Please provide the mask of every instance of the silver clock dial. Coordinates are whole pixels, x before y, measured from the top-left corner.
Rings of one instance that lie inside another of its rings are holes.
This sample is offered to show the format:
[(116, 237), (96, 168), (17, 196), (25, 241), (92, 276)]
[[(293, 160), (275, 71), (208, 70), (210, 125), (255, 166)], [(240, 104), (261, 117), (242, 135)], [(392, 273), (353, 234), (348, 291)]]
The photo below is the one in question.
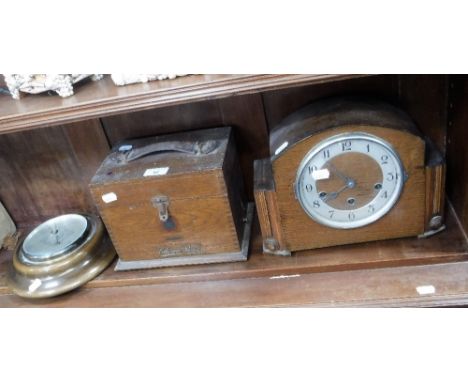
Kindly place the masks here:
[(298, 169), (295, 185), (295, 191), (297, 199), (304, 210), (313, 220), (330, 227), (341, 229), (347, 229), (361, 227), (374, 222), (384, 216), (396, 203), (402, 191), (405, 179), (405, 172), (401, 161), (396, 151), (384, 140), (375, 136), (363, 133), (350, 133), (334, 136), (322, 142), (311, 150), (303, 159)]

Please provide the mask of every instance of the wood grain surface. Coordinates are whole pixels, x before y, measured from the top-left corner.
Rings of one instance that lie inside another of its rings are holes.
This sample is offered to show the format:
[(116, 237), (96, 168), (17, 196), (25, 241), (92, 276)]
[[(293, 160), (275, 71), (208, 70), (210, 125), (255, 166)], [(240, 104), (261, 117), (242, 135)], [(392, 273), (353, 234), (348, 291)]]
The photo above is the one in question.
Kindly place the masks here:
[[(151, 306), (152, 302), (151, 296), (142, 296), (138, 287), (144, 285), (175, 284), (177, 288), (191, 285), (195, 282), (207, 282), (240, 279), (269, 279), (274, 276), (281, 280), (281, 276), (316, 273), (320, 274), (334, 272), (335, 277), (352, 270), (362, 270), (364, 274), (374, 269), (395, 267), (393, 274), (398, 275), (398, 269), (407, 266), (434, 264), (468, 260), (468, 244), (453, 212), (450, 208), (447, 212), (447, 229), (439, 234), (425, 239), (409, 238), (397, 239), (304, 251), (289, 257), (266, 255), (262, 253), (262, 242), (258, 224), (254, 224), (254, 229), (249, 260), (245, 262), (177, 267), (119, 272), (114, 271), (112, 265), (95, 279), (89, 282), (74, 294), (56, 298), (67, 306), (86, 306), (86, 304), (109, 306), (109, 301), (99, 298), (100, 293), (91, 291), (119, 287), (134, 287), (132, 294), (135, 302), (126, 302), (127, 306), (135, 306), (137, 302)], [(0, 295), (11, 294), (5, 285), (5, 271), (11, 259), (11, 253), (3, 251), (0, 255)], [(21, 299), (14, 298), (8, 306), (30, 304)], [(56, 304), (55, 300), (38, 302), (36, 306), (44, 306)], [(399, 284), (399, 279), (395, 278), (391, 285), (382, 284), (381, 288), (390, 288)], [(201, 302), (185, 301), (187, 307)], [(81, 301), (73, 299), (77, 294), (89, 297), (80, 297)], [(225, 304), (230, 300), (231, 295), (224, 295)], [(0, 298), (0, 307), (8, 301)], [(350, 292), (349, 299), (359, 298)], [(291, 295), (290, 303), (294, 304), (294, 296)], [(126, 288), (113, 290), (123, 292)], [(451, 278), (447, 278), (444, 282), (449, 283)], [(197, 300), (203, 300), (201, 295)], [(222, 301), (217, 302), (222, 306)], [(285, 290), (285, 296), (289, 292)], [(468, 294), (468, 284), (466, 288)]]
[(243, 175), (243, 180), (249, 200), (253, 200), (252, 184), (253, 176), (253, 160), (267, 156), (269, 151), (268, 146), (268, 131), (266, 125), (261, 95), (257, 94), (232, 97), (209, 101), (193, 103), (107, 117), (102, 119), (106, 134), (112, 146), (125, 139), (172, 133), (178, 131), (189, 131), (204, 128), (223, 126), (231, 126), (234, 130), (234, 138)]
[(450, 84), (449, 117), (447, 139), (447, 194), (457, 212), (466, 233), (468, 230), (468, 153), (467, 146), (468, 140), (467, 136), (468, 114), (468, 75), (452, 76)]
[(19, 102), (6, 95), (0, 95), (0, 134), (84, 120), (133, 111), (217, 98), (314, 83), (322, 83), (356, 77), (360, 75), (310, 75), (305, 74), (287, 75), (268, 74), (250, 75), (207, 74), (205, 75), (194, 75), (163, 81), (154, 81), (143, 84), (134, 84), (121, 87), (115, 86), (109, 75), (100, 81), (76, 85), (74, 97), (63, 98), (54, 95), (50, 96), (46, 94), (28, 95)]
[(439, 226), (431, 226), (431, 219), (436, 216), (444, 217), (445, 205), (445, 195), (446, 173), (446, 166), (445, 163), (440, 165), (431, 167), (426, 167), (426, 204), (425, 231), (427, 232), (439, 228)]
[(287, 116), (316, 100), (333, 96), (344, 96), (351, 95), (368, 96), (397, 104), (399, 97), (399, 83), (397, 75), (379, 75), (377, 76), (349, 79), (345, 81), (341, 81), (290, 88), (276, 90), (262, 93), (265, 109), (265, 113), (269, 129), (271, 129), (276, 126)]
[[(31, 302), (12, 295), (5, 286), (4, 277), (12, 253), (0, 252), (0, 306), (298, 306), (438, 306), (467, 304), (468, 298), (468, 251), (465, 232), (468, 228), (468, 197), (466, 177), (468, 161), (465, 126), (468, 120), (468, 76), (451, 76), (448, 95), (443, 91), (447, 77), (386, 75), (357, 78), (352, 75), (327, 76), (297, 75), (207, 75), (115, 88), (109, 79), (77, 87), (75, 96), (67, 99), (48, 95), (27, 96), (20, 102), (0, 94), (0, 133), (21, 132), (20, 139), (9, 133), (0, 137), (0, 173), (2, 180), (0, 198), (9, 200), (9, 211), (12, 206), (25, 234), (26, 226), (41, 222), (49, 213), (54, 215), (74, 209), (86, 209), (92, 205), (85, 188), (85, 179), (93, 173), (109, 148), (105, 136), (114, 144), (116, 140), (173, 131), (227, 125), (235, 126), (244, 176), (252, 200), (252, 161), (268, 156), (268, 129), (288, 114), (315, 99), (330, 95), (359, 93), (387, 100), (408, 110), (423, 132), (429, 135), (442, 151), (447, 142), (447, 190), (458, 216), (451, 209), (447, 213), (447, 230), (427, 239), (404, 238), (306, 251), (288, 258), (262, 254), (258, 226), (251, 246), (249, 262), (205, 265), (122, 272), (114, 272), (112, 266), (97, 278), (76, 291), (52, 300)], [(415, 286), (434, 284), (435, 294), (422, 296), (417, 293)], [(86, 125), (98, 125), (101, 116), (105, 131)], [(87, 119), (84, 123), (63, 124)], [(465, 229), (458, 227), (457, 218)]]
[(399, 104), (403, 109), (409, 113), (421, 131), (432, 140), (438, 149), (445, 155), (447, 127), (448, 97), (448, 75), (399, 75)]
[[(240, 251), (240, 242), (243, 232), (243, 220), (246, 215), (246, 205), (240, 180), (236, 181), (233, 176), (239, 177), (237, 155), (232, 138), (232, 130), (228, 126), (126, 141), (137, 151), (159, 144), (175, 143), (184, 144), (189, 148), (194, 144), (213, 143), (213, 150), (204, 154), (196, 155), (178, 152), (158, 152), (130, 161), (116, 148), (108, 155), (92, 180), (90, 187), (93, 196), (120, 258), (125, 261), (146, 260), (163, 258), (169, 252), (179, 253), (180, 249), (191, 247), (196, 248), (197, 253), (185, 253), (195, 255), (232, 253)], [(153, 204), (153, 198), (162, 196), (168, 199), (168, 215), (174, 226), (170, 230), (160, 219), (158, 209)], [(145, 176), (146, 170), (155, 168), (165, 168), (167, 172), (158, 176)], [(102, 197), (112, 193), (116, 199), (110, 203)]]
[(175, 225), (175, 229), (169, 230), (165, 229), (164, 224), (160, 222), (157, 209), (152, 206), (150, 199), (145, 202), (138, 202), (102, 209), (100, 213), (110, 234), (119, 256), (124, 260), (144, 260), (162, 257), (161, 251), (168, 249), (176, 249), (184, 246), (193, 245), (199, 246), (203, 254), (210, 254), (236, 252), (240, 250), (240, 246), (228, 200), (226, 195), (221, 197), (211, 197), (178, 199), (170, 200), (169, 213)]
[[(203, 308), (224, 307), (360, 307), (393, 307), (459, 306), (465, 304), (468, 298), (466, 274), (468, 270), (468, 262), (449, 263), (393, 268), (293, 275), (286, 277), (282, 275), (266, 278), (243, 279), (214, 281), (200, 281), (188, 283), (172, 283), (168, 284), (103, 288), (95, 289), (81, 289), (56, 298), (40, 301), (29, 301), (13, 295), (0, 295), (0, 306), (5, 307), (193, 307)], [(422, 286), (434, 286), (434, 293), (424, 295), (417, 291)]]
[[(424, 232), (425, 206), (425, 190), (424, 141), (418, 137), (402, 131), (372, 126), (345, 126), (338, 128), (334, 128), (315, 135), (302, 141), (277, 158), (273, 163), (273, 169), (276, 186), (276, 192), (283, 230), (288, 249), (292, 251), (348, 243), (416, 235)], [(366, 132), (380, 137), (391, 144), (399, 154), (408, 177), (401, 195), (394, 207), (383, 217), (371, 225), (351, 230), (339, 230), (321, 225), (310, 218), (295, 199), (294, 191), (297, 169), (302, 160), (309, 150), (323, 140), (334, 135), (352, 131)]]
[(277, 125), (281, 120), (293, 112), (318, 99), (338, 95), (356, 95), (367, 96), (387, 101), (404, 110), (409, 114), (420, 130), (434, 142), (439, 150), (445, 153), (445, 140), (447, 127), (448, 95), (448, 75), (380, 75), (371, 77), (357, 78), (323, 84), (282, 89), (266, 92), (262, 94), (265, 106), (265, 113), (268, 125), (270, 129)]
[(279, 212), (272, 166), (270, 158), (254, 161), (254, 192), (256, 208), (263, 240), (263, 249), (265, 253), (281, 255), (291, 255), (290, 251), (287, 249), (281, 224), (281, 220)]
[(86, 212), (96, 212), (95, 207), (88, 189), (88, 184), (96, 169), (107, 154), (109, 147), (101, 126), (98, 120), (91, 120), (70, 125), (5, 135), (0, 135), (0, 199), (10, 213), (14, 221), (19, 225), (39, 223), (48, 218), (64, 213), (77, 211)]

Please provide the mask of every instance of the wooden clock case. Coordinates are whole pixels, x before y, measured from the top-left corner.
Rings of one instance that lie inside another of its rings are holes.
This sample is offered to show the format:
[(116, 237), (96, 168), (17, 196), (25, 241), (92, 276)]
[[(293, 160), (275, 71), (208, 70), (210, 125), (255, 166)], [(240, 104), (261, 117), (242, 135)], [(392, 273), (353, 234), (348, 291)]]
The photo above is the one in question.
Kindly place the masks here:
[[(346, 244), (410, 236), (427, 236), (443, 229), (445, 164), (442, 156), (430, 141), (422, 135), (408, 115), (394, 106), (377, 100), (353, 97), (341, 97), (317, 101), (290, 115), (271, 131), (270, 140), (270, 158), (254, 161), (254, 194), (262, 235), (264, 252), (279, 255), (289, 255), (294, 251)], [(388, 142), (398, 152), (407, 176), (404, 187), (399, 199), (389, 212), (376, 222), (362, 227), (350, 229), (339, 229), (327, 227), (312, 220), (301, 207), (295, 195), (294, 188), (297, 170), (304, 156), (321, 141), (336, 135), (350, 132), (361, 132), (377, 136)]]

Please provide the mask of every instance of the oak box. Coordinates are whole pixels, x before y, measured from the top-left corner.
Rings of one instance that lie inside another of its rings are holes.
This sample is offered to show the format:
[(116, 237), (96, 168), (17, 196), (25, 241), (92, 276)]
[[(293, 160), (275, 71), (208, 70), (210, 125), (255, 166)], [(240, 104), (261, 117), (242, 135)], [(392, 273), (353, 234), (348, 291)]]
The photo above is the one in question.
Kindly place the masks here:
[(126, 141), (116, 146), (103, 162), (90, 184), (91, 192), (120, 258), (116, 270), (204, 263), (246, 260), (249, 242), (252, 207), (248, 209), (231, 127), (221, 127)]

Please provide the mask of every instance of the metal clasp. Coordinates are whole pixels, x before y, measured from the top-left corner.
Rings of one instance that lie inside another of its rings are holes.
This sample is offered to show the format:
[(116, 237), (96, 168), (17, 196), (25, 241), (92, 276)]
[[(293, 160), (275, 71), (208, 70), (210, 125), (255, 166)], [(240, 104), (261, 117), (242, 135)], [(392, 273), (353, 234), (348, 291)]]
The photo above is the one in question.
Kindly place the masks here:
[(169, 219), (169, 213), (168, 209), (169, 205), (169, 198), (166, 196), (156, 196), (151, 199), (151, 200), (154, 207), (158, 209), (159, 213), (159, 217), (160, 221), (164, 223), (165, 222)]

